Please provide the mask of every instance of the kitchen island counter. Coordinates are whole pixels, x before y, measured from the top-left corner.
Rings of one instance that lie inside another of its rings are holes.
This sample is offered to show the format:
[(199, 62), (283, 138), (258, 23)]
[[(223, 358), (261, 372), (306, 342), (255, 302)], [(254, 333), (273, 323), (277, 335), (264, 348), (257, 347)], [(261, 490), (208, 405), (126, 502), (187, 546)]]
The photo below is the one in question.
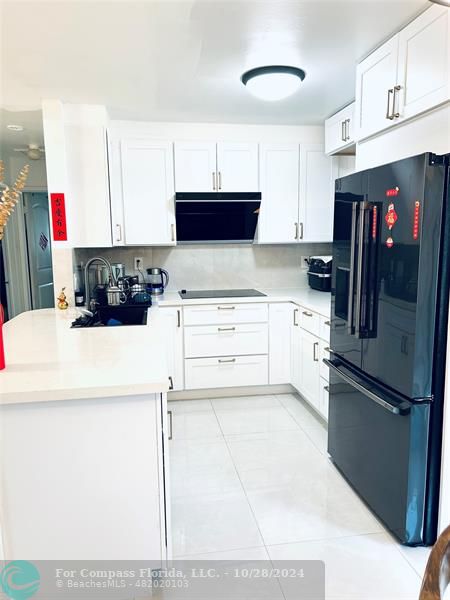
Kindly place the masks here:
[(6, 361), (6, 369), (0, 372), (0, 403), (19, 403), (119, 396), (164, 392), (168, 390), (168, 371), (164, 352), (160, 351), (164, 339), (156, 310), (150, 308), (147, 325), (71, 329), (71, 322), (80, 314), (74, 309), (60, 311), (56, 309), (45, 309), (22, 313), (3, 326)]

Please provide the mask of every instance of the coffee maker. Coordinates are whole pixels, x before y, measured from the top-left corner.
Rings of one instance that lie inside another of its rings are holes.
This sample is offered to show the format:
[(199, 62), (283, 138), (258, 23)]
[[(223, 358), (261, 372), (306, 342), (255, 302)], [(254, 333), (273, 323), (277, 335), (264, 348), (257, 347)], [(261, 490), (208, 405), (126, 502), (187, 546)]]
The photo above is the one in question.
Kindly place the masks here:
[(149, 268), (146, 270), (148, 277), (148, 287), (152, 295), (162, 295), (169, 282), (169, 275), (167, 271), (161, 268)]

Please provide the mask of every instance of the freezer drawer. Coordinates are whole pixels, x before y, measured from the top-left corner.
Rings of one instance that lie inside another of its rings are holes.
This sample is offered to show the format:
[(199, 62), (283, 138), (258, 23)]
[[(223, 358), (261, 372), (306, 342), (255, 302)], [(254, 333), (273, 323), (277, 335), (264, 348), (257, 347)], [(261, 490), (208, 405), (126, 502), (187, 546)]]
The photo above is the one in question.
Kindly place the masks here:
[(328, 451), (334, 463), (367, 504), (401, 542), (407, 545), (420, 545), (433, 543), (433, 533), (427, 529), (428, 518), (426, 501), (427, 487), (427, 454), (429, 435), (430, 404), (426, 402), (414, 404), (384, 395), (369, 382), (365, 382), (340, 364), (336, 367), (336, 361), (330, 361)]

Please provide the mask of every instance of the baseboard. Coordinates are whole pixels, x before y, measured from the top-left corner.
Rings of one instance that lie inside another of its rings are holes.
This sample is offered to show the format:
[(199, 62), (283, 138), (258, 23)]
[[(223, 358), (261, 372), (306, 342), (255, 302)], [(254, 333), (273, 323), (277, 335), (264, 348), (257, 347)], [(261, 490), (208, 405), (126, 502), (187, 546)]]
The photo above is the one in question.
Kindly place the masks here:
[(181, 400), (204, 399), (260, 395), (296, 393), (295, 389), (289, 384), (284, 384), (280, 385), (269, 385), (261, 386), (239, 387), (216, 388), (208, 389), (194, 390), (176, 391), (168, 393), (168, 400)]

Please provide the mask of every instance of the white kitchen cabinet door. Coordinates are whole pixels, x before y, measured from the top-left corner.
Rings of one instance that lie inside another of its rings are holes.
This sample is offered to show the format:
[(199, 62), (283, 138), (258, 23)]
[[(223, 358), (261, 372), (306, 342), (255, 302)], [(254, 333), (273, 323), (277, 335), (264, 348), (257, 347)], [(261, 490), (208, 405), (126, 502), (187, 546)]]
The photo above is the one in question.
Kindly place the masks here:
[(175, 245), (176, 240), (174, 202), (172, 148), (169, 142), (138, 140), (122, 140), (121, 145), (122, 179), (124, 231), (125, 245)]
[(293, 243), (297, 241), (298, 227), (299, 185), (299, 144), (265, 144), (260, 147), (261, 187), (262, 199), (258, 227), (258, 243)]
[(259, 192), (259, 170), (258, 147), (258, 143), (222, 142), (217, 143), (217, 180), (218, 190), (224, 192)]
[(167, 359), (169, 370), (169, 376), (172, 382), (174, 391), (184, 390), (184, 360), (182, 308), (180, 307), (160, 307), (162, 319), (164, 320), (164, 338), (166, 345)]
[(336, 165), (337, 166), (336, 175), (337, 179), (354, 173), (356, 169), (356, 156), (352, 155), (347, 156), (341, 156), (335, 157)]
[(174, 142), (174, 149), (175, 173), (175, 188), (177, 192), (210, 192), (217, 191), (217, 167), (216, 142)]
[(104, 127), (95, 125), (70, 123), (65, 125), (65, 136), (68, 182), (70, 194), (73, 204), (73, 222), (69, 221), (68, 225), (69, 233), (75, 247), (108, 247), (112, 245), (111, 230), (111, 217), (109, 187), (107, 146), (106, 131)]
[(399, 110), (401, 119), (407, 119), (432, 108), (450, 99), (450, 88), (449, 84), (450, 74), (450, 14), (449, 9), (442, 6), (433, 5), (399, 33), (398, 83), (401, 87), (399, 94)]
[(301, 353), (301, 333), (302, 331), (299, 325), (300, 320), (299, 315), (300, 311), (300, 307), (295, 307), (292, 309), (292, 320), (291, 343), (291, 384), (300, 394), (302, 390), (302, 383), (303, 369)]
[(318, 242), (325, 242), (332, 241), (333, 237), (334, 189), (333, 167), (332, 159), (324, 154), (324, 147), (320, 144), (306, 144), (300, 146), (300, 190), (299, 213), (299, 241)]
[(293, 323), (293, 305), (290, 303), (274, 303), (269, 305), (269, 384), (287, 384), (291, 382), (291, 342)]
[(304, 397), (316, 410), (320, 411), (320, 367), (319, 339), (310, 333), (300, 327), (300, 358), (302, 366), (302, 378), (300, 392)]
[(354, 113), (355, 103), (353, 103), (337, 113), (325, 121), (325, 152), (329, 155), (336, 153), (354, 144)]
[(397, 34), (357, 65), (356, 77), (355, 132), (356, 140), (364, 139), (391, 126), (396, 120), (388, 118), (393, 113), (394, 90), (397, 83), (397, 68), (399, 35)]

